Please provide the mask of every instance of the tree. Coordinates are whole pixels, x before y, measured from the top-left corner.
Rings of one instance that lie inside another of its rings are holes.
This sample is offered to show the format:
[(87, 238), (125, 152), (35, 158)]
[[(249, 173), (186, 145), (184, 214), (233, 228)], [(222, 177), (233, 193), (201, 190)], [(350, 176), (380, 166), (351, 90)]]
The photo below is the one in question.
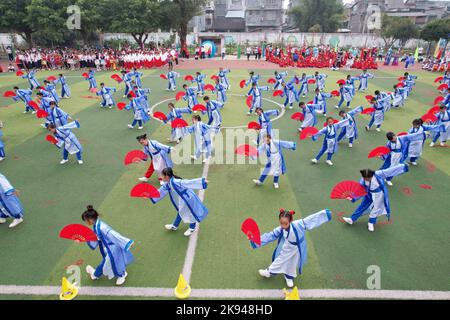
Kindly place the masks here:
[(450, 19), (446, 19), (442, 20), (435, 20), (431, 22), (427, 23), (421, 31), (420, 36), (420, 38), (429, 42), (436, 41), (437, 41), (442, 38), (447, 39), (450, 33)]
[(33, 45), (32, 34), (37, 29), (32, 29), (27, 20), (28, 16), (28, 12), (26, 8), (31, 4), (31, 0), (0, 0), (0, 31), (19, 34), (27, 43), (30, 47)]
[(318, 32), (334, 32), (340, 27), (343, 20), (343, 7), (341, 2), (336, 0), (300, 0), (299, 5), (291, 10), (288, 14), (292, 15), (296, 25), (300, 32), (307, 32), (311, 29), (311, 32), (317, 32), (316, 30), (322, 30)]
[(403, 46), (410, 39), (419, 37), (419, 32), (417, 27), (409, 18), (403, 17), (389, 16), (385, 14), (382, 18), (382, 25), (380, 33), (387, 47), (391, 47), (397, 40), (399, 41), (401, 46)]
[(185, 47), (188, 30), (188, 24), (191, 19), (196, 16), (201, 14), (203, 6), (205, 6), (208, 1), (206, 0), (164, 0), (162, 3), (161, 17), (162, 16), (161, 23), (162, 21), (162, 26), (168, 29), (172, 28), (176, 29), (180, 38), (181, 48)]

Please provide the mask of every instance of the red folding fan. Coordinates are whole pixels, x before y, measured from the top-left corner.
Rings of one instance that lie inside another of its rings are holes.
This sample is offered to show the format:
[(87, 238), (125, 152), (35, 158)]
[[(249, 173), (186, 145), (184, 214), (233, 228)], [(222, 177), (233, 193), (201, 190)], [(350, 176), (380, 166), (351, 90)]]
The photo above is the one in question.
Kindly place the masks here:
[(214, 86), (211, 84), (207, 84), (204, 86), (204, 90), (214, 91)]
[(256, 148), (247, 144), (245, 144), (240, 146), (235, 150), (235, 154), (239, 155), (250, 156), (257, 156), (258, 154), (258, 152)]
[(404, 84), (400, 82), (395, 85), (398, 87), (403, 88), (404, 86)]
[(172, 128), (180, 128), (187, 127), (188, 125), (188, 123), (183, 119), (177, 118), (179, 119), (174, 119), (171, 124)]
[(440, 107), (439, 106), (435, 106), (431, 108), (430, 108), (427, 113), (428, 114), (433, 114), (433, 115), (439, 112), (440, 111)]
[(7, 97), (9, 98), (17, 96), (15, 95), (17, 94), (13, 91), (9, 90), (10, 91), (6, 91), (3, 95), (3, 97)]
[(368, 154), (368, 158), (371, 158), (378, 157), (389, 154), (391, 151), (388, 147), (384, 146), (380, 146), (375, 148)]
[(333, 199), (343, 199), (352, 198), (352, 199), (360, 197), (365, 196), (367, 193), (364, 187), (359, 183), (355, 181), (347, 180), (340, 182), (334, 186), (330, 194), (330, 198)]
[(128, 152), (125, 157), (124, 160), (124, 165), (127, 165), (143, 161), (147, 159), (148, 157), (143, 151), (139, 150), (133, 150), (129, 152)]
[(86, 73), (84, 73), (81, 75), (85, 78), (88, 78), (89, 76), (89, 74), (85, 72)]
[[(89, 91), (92, 93), (97, 93), (98, 91), (98, 89), (96, 88), (91, 88)], [(134, 92), (129, 92), (132, 93)]]
[(438, 118), (433, 114), (428, 113), (424, 115), (421, 118), (424, 122), (428, 123), (432, 123), (438, 121)]
[(339, 86), (340, 85), (342, 84), (343, 85), (347, 82), (343, 79), (341, 79), (336, 82)]
[(23, 72), (19, 70), (19, 71), (16, 72), (16, 76), (21, 76), (25, 74)]
[(45, 118), (49, 116), (49, 115), (45, 110), (39, 109), (41, 110), (38, 110), (36, 114), (37, 118)]
[(398, 136), (403, 136), (409, 134), (406, 132), (401, 132), (396, 135)]
[(244, 88), (246, 81), (247, 80), (242, 80), (239, 85), (241, 88)]
[(300, 112), (297, 112), (293, 114), (292, 113), (291, 118), (293, 120), (300, 121), (304, 121), (304, 114)]
[(338, 90), (334, 90), (330, 92), (331, 95), (335, 97), (339, 97), (340, 96), (340, 92)]
[(131, 198), (132, 197), (151, 198), (159, 198), (160, 196), (159, 190), (150, 184), (144, 182), (138, 184), (134, 186), (130, 193)]
[(274, 97), (283, 95), (283, 91), (281, 90), (277, 90), (273, 92), (273, 95)]
[(247, 236), (248, 240), (252, 241), (253, 242), (259, 246), (261, 245), (260, 231), (258, 226), (256, 222), (252, 218), (248, 218), (242, 223), (241, 227), (241, 231)]
[(205, 106), (201, 104), (197, 104), (191, 109), (194, 111), (205, 111), (207, 110)]
[(275, 84), (276, 83), (276, 79), (272, 78), (270, 78), (266, 81), (270, 84)]
[(120, 83), (124, 80), (119, 76), (120, 75), (115, 74), (111, 75), (111, 79), (112, 79), (118, 82), (119, 83)]
[(363, 109), (364, 110), (360, 113), (363, 114), (371, 114), (375, 112), (375, 108), (370, 108), (372, 107)]
[(443, 84), (439, 85), (437, 89), (439, 90), (437, 91), (440, 91), (447, 90), (449, 86), (447, 85), (449, 84)]
[(54, 136), (50, 135), (46, 135), (46, 140), (51, 143), (54, 144), (56, 144), (58, 141)]
[(371, 102), (374, 97), (371, 95), (366, 95), (365, 98), (367, 101)]
[(318, 133), (320, 131), (317, 128), (313, 127), (305, 127), (300, 134), (300, 140), (303, 140), (311, 137)]
[(441, 75), (440, 77), (437, 77), (434, 81), (434, 83), (436, 83), (440, 82), (444, 79)]
[(96, 241), (98, 240), (96, 235), (92, 230), (85, 226), (80, 224), (71, 224), (66, 226), (60, 231), (59, 236), (61, 238), (77, 241), (83, 242), (92, 241)]
[(123, 110), (125, 108), (126, 104), (127, 103), (121, 102), (120, 101), (117, 105), (117, 106), (119, 110)]
[(51, 82), (52, 82), (56, 80), (57, 78), (54, 76), (50, 76), (46, 79)]
[(434, 105), (437, 105), (444, 100), (444, 97), (440, 96), (438, 96), (434, 101)]
[(177, 93), (175, 97), (176, 101), (178, 101), (185, 96), (186, 93), (182, 91), (181, 91)]
[(29, 101), (28, 104), (28, 106), (33, 108), (34, 110), (38, 110), (39, 108), (39, 107), (35, 101)]
[(402, 81), (405, 80), (405, 77), (402, 76), (398, 78), (398, 81)]
[(167, 80), (168, 79), (166, 75), (164, 74), (160, 74), (160, 78)]
[(314, 79), (308, 79), (307, 82), (309, 84), (315, 84), (316, 82), (316, 80)]
[(167, 119), (166, 115), (162, 112), (154, 112), (153, 115), (153, 117), (162, 121), (166, 121)]
[(251, 108), (253, 100), (253, 96), (248, 96), (246, 99), (246, 105), (250, 108)]
[(261, 127), (259, 123), (253, 121), (249, 123), (248, 124), (248, 129), (259, 130), (261, 129)]
[(192, 81), (194, 79), (192, 75), (186, 75), (184, 78), (185, 81)]
[(211, 78), (213, 80), (219, 79), (220, 78), (216, 75), (212, 75)]

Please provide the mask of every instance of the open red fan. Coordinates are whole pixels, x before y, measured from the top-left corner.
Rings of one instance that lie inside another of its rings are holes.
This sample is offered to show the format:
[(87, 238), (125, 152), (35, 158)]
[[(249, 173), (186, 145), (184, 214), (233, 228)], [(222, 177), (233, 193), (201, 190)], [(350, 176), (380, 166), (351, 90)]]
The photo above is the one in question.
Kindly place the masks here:
[(176, 100), (177, 101), (178, 101), (185, 96), (185, 92), (181, 91), (177, 93), (175, 98)]
[(364, 110), (360, 113), (363, 114), (371, 114), (375, 112), (375, 108), (370, 108), (372, 107), (363, 109)]
[(395, 85), (398, 87), (403, 88), (404, 86), (404, 84), (400, 82)]
[(172, 128), (180, 128), (187, 127), (188, 125), (188, 123), (183, 119), (177, 118), (179, 119), (174, 119), (171, 123)]
[(28, 104), (28, 106), (33, 108), (34, 110), (38, 110), (39, 108), (39, 107), (35, 101), (29, 101)]
[(437, 77), (434, 81), (434, 83), (436, 83), (440, 82), (444, 79), (441, 75), (440, 77)]
[(250, 156), (257, 156), (258, 154), (258, 152), (256, 148), (247, 144), (245, 144), (240, 146), (235, 150), (235, 154), (239, 155)]
[[(97, 93), (98, 91), (98, 89), (96, 88), (91, 88), (89, 91), (92, 93)], [(130, 93), (132, 93), (131, 91)]]
[(318, 133), (320, 131), (317, 128), (313, 127), (305, 127), (300, 134), (300, 140), (303, 140), (311, 137)]
[[(334, 125), (335, 124), (339, 122), (339, 120), (335, 119), (333, 121)], [(324, 122), (323, 127), (325, 127), (329, 124), (327, 122)]]
[(39, 109), (41, 110), (38, 110), (36, 114), (37, 118), (45, 118), (49, 116), (49, 115), (45, 110)]
[(246, 105), (250, 108), (251, 108), (253, 101), (253, 96), (248, 96), (246, 99)]
[(330, 194), (330, 198), (333, 199), (343, 199), (352, 198), (352, 199), (360, 197), (365, 196), (367, 193), (364, 187), (359, 183), (355, 181), (347, 180), (340, 182), (334, 186)]
[(130, 91), (129, 94), (134, 98), (136, 98), (136, 93), (134, 91)]
[(260, 232), (259, 228), (256, 222), (252, 218), (248, 218), (242, 223), (241, 227), (241, 231), (247, 236), (248, 240), (252, 241), (253, 242), (259, 246), (261, 245), (261, 241)]
[(300, 121), (304, 121), (304, 114), (300, 112), (295, 112), (297, 113), (292, 114), (291, 119), (293, 120)]
[(371, 158), (378, 157), (389, 154), (391, 151), (388, 147), (384, 146), (380, 146), (375, 148), (368, 154), (368, 158)]
[(433, 114), (428, 113), (424, 115), (421, 118), (424, 122), (428, 123), (432, 123), (438, 121), (438, 118)]
[(216, 75), (212, 75), (211, 78), (213, 80), (219, 79), (220, 78)]
[(134, 163), (140, 162), (146, 160), (148, 157), (143, 151), (139, 150), (133, 150), (129, 152), (128, 152), (125, 157), (124, 160), (124, 165), (128, 165)]
[(244, 88), (246, 81), (247, 80), (242, 80), (239, 85), (241, 88)]
[(248, 123), (248, 129), (260, 130), (261, 128), (260, 124), (256, 122), (252, 121), (253, 122)]
[(88, 78), (89, 76), (89, 74), (85, 72), (86, 73), (84, 73), (81, 75), (85, 78)]
[(316, 80), (314, 79), (308, 79), (307, 82), (309, 84), (315, 84), (316, 82)]
[(438, 92), (439, 91), (447, 90), (449, 88), (448, 84), (440, 84), (442, 85), (438, 86), (437, 90), (438, 88)]
[(160, 74), (160, 78), (167, 80), (168, 79), (166, 75), (164, 74)]
[(204, 86), (204, 90), (214, 91), (214, 86), (211, 84), (207, 84)]
[(125, 108), (126, 104), (127, 103), (121, 102), (120, 101), (117, 105), (117, 106), (119, 110), (123, 110)]
[(124, 80), (119, 76), (120, 75), (115, 74), (111, 75), (111, 79), (112, 79), (118, 82), (119, 83), (120, 83)]
[(335, 97), (339, 97), (340, 96), (340, 92), (338, 90), (334, 90), (330, 92), (331, 95)]
[(374, 97), (371, 95), (366, 95), (365, 98), (368, 102), (371, 102)]
[(438, 96), (434, 101), (434, 105), (439, 105), (444, 99), (444, 97), (440, 96)]
[(55, 144), (59, 141), (52, 135), (46, 135), (46, 140), (51, 143), (54, 144)]
[(396, 135), (398, 136), (403, 136), (409, 134), (406, 132), (401, 132)]
[(402, 81), (405, 80), (405, 77), (402, 76), (398, 78), (398, 81)]
[(25, 74), (23, 72), (19, 70), (19, 71), (16, 72), (16, 76), (21, 76)]
[(266, 81), (270, 84), (275, 84), (276, 83), (276, 79), (272, 78), (270, 78)]
[(439, 106), (435, 106), (431, 108), (430, 108), (427, 113), (428, 114), (433, 114), (433, 115), (439, 112), (440, 111), (440, 107)]
[(7, 97), (9, 98), (17, 96), (15, 95), (17, 94), (13, 91), (9, 90), (9, 91), (4, 92), (3, 97)]
[(194, 80), (193, 76), (191, 75), (186, 75), (184, 78), (185, 81), (190, 81)]
[(194, 111), (205, 111), (207, 110), (205, 106), (201, 104), (197, 104), (191, 109)]
[(277, 90), (273, 92), (273, 95), (274, 97), (283, 95), (283, 91), (281, 90)]
[(339, 86), (340, 85), (342, 84), (343, 85), (347, 82), (343, 79), (341, 79), (336, 82)]
[(92, 241), (98, 241), (96, 234), (90, 229), (87, 227), (83, 225), (79, 224), (71, 224), (66, 226), (60, 231), (59, 236), (61, 238), (77, 241), (83, 242)]
[(56, 80), (57, 78), (54, 76), (50, 76), (46, 79), (51, 82), (52, 82)]
[(140, 183), (134, 186), (130, 193), (131, 198), (132, 197), (151, 198), (159, 198), (160, 196), (159, 190), (150, 184), (143, 182), (145, 183)]
[(167, 119), (166, 115), (162, 112), (154, 112), (153, 115), (153, 117), (162, 121), (166, 121)]

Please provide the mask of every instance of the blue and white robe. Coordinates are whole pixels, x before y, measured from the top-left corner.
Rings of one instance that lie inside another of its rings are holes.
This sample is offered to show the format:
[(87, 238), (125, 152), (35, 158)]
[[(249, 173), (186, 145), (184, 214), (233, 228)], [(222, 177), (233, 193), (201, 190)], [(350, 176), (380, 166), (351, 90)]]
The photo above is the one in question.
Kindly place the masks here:
[(71, 92), (66, 80), (65, 76), (61, 76), (63, 77), (60, 77), (54, 81), (54, 84), (61, 83), (61, 98), (70, 97)]
[[(436, 114), (437, 120), (438, 118), (437, 124), (442, 125), (444, 128), (444, 132), (439, 133), (439, 138), (441, 142), (445, 142), (449, 139), (450, 135), (450, 110), (446, 109), (444, 113), (438, 112), (440, 113)], [(435, 142), (434, 138), (433, 141)]]
[(128, 72), (123, 75), (122, 79), (125, 85), (124, 97), (125, 96), (126, 96), (133, 90), (132, 85), (132, 78), (134, 74), (133, 72)]
[[(182, 119), (182, 114), (191, 114), (192, 112), (190, 108), (173, 108), (173, 110), (169, 113), (166, 116), (167, 119), (163, 122), (166, 123), (170, 121), (171, 123), (176, 119)], [(186, 127), (182, 127), (180, 128), (171, 128), (171, 139), (172, 141), (176, 141), (180, 139), (184, 136), (186, 131)]]
[(286, 83), (284, 87), (283, 88), (283, 95), (282, 93), (281, 97), (286, 97), (286, 98), (283, 104), (285, 108), (288, 104), (291, 108), (292, 107), (295, 101), (299, 101), (297, 93), (294, 85), (290, 83)]
[(208, 125), (198, 120), (194, 125), (186, 128), (186, 134), (193, 134), (194, 138), (194, 155), (195, 159), (199, 159), (202, 153), (205, 152), (205, 158), (211, 157), (213, 149), (212, 138), (212, 133), (216, 133), (219, 129), (219, 128)]
[(134, 114), (134, 120), (139, 121), (143, 121), (141, 122), (145, 123), (150, 120), (150, 118), (145, 109), (145, 98), (143, 97), (136, 97), (131, 100), (129, 104), (125, 106), (125, 109), (128, 110), (132, 109)]
[(63, 126), (57, 127), (54, 135), (58, 141), (56, 144), (57, 147), (61, 149), (62, 148), (64, 154), (64, 150), (68, 152), (69, 154), (73, 154), (82, 153), (83, 149), (80, 143), (75, 135), (71, 130), (72, 129), (81, 127), (78, 121), (74, 121)]
[(205, 83), (204, 79), (206, 78), (206, 75), (202, 74), (195, 76), (194, 80), (190, 81), (192, 82), (196, 82), (197, 84), (197, 92), (201, 92), (202, 96), (204, 93), (204, 89)]
[(67, 124), (70, 117), (69, 115), (60, 108), (56, 106), (54, 108), (50, 107), (50, 110), (48, 111), (49, 115), (48, 117), (51, 123), (52, 123), (57, 127), (61, 127)]
[(443, 80), (440, 81), (441, 84), (446, 84), (450, 86), (450, 74), (448, 73), (447, 73), (443, 75)]
[(319, 75), (314, 75), (313, 77), (316, 81), (316, 88), (320, 90), (321, 91), (323, 91), (325, 87), (325, 83), (326, 79), (328, 76), (325, 74), (317, 74)]
[(279, 110), (273, 110), (263, 111), (259, 117), (258, 118), (258, 122), (261, 128), (259, 131), (257, 143), (259, 146), (259, 143), (263, 140), (266, 135), (271, 135), (273, 138), (271, 119), (272, 116), (277, 116), (280, 114)]
[(386, 169), (403, 163), (408, 157), (408, 147), (410, 143), (414, 141), (418, 141), (423, 142), (426, 138), (425, 132), (418, 132), (414, 133), (401, 136), (397, 136), (396, 142), (390, 141), (387, 142), (386, 147), (390, 149), (390, 153), (386, 155), (382, 156), (384, 163), (380, 169)]
[[(416, 160), (417, 159), (422, 155), (423, 148), (426, 138), (425, 134), (422, 140), (417, 140), (411, 141), (408, 143), (406, 153), (407, 151), (407, 158)], [(425, 131), (444, 132), (446, 128), (442, 125), (422, 125), (417, 128), (415, 126), (408, 130), (408, 134), (423, 133), (427, 132)]]
[(396, 88), (392, 94), (393, 98), (392, 106), (396, 108), (400, 106), (403, 106), (405, 101), (405, 91), (407, 91), (403, 88)]
[(50, 104), (53, 100), (51, 97), (42, 97), (40, 100), (40, 108), (47, 112), (48, 114), (48, 115), (45, 119), (45, 126), (47, 127), (48, 124), (52, 122), (51, 113), (51, 109), (52, 111)]
[(327, 112), (327, 105), (326, 100), (332, 97), (333, 96), (329, 93), (319, 92), (319, 93), (315, 95), (313, 100), (313, 104), (317, 104), (321, 105), (321, 110), (323, 114), (326, 114)]
[(151, 92), (151, 89), (149, 88), (140, 88), (132, 91), (135, 93), (135, 94), (137, 98), (141, 98), (140, 100), (146, 112), (148, 113), (150, 109), (148, 98)]
[(321, 129), (319, 132), (312, 136), (312, 140), (315, 141), (322, 135), (324, 135), (323, 144), (320, 153), (326, 152), (329, 154), (333, 154), (337, 152), (338, 148), (338, 130), (349, 125), (350, 119), (346, 119), (332, 125), (328, 125)]
[(16, 191), (5, 176), (0, 173), (0, 218), (8, 218), (10, 217), (15, 219), (19, 219), (23, 218), (24, 210), (21, 203), (16, 194)]
[(344, 120), (348, 120), (347, 125), (343, 126), (340, 133), (338, 137), (338, 142), (345, 138), (346, 138), (352, 141), (357, 139), (358, 137), (358, 131), (356, 122), (355, 117), (358, 113), (362, 112), (363, 108), (362, 106), (359, 106), (350, 111), (345, 114), (347, 115), (341, 119)]
[(222, 122), (222, 117), (220, 111), (224, 106), (222, 102), (211, 100), (206, 104), (206, 112), (202, 112), (204, 115), (205, 113), (208, 115), (208, 119), (209, 119), (207, 124), (213, 127), (220, 127)]
[(313, 76), (305, 76), (301, 78), (294, 77), (291, 81), (295, 81), (299, 83), (300, 85), (300, 87), (298, 91), (298, 96), (302, 95), (304, 97), (308, 94), (309, 90), (308, 80), (312, 79), (315, 77)]
[(56, 90), (56, 85), (52, 84), (47, 84), (47, 86), (45, 88), (46, 91), (51, 93), (52, 96), (55, 102), (59, 102), (60, 100), (60, 98)]
[(182, 99), (188, 102), (188, 108), (191, 109), (196, 105), (198, 104), (197, 96), (196, 92), (196, 88), (186, 88), (185, 93), (185, 94)]
[(96, 93), (97, 96), (101, 96), (102, 98), (101, 106), (103, 107), (110, 106), (114, 106), (116, 105), (115, 101), (113, 97), (113, 93), (117, 92), (116, 88), (108, 87), (102, 87), (100, 91)]
[(207, 183), (205, 178), (191, 179), (192, 180), (183, 179), (179, 179), (172, 177), (169, 181), (159, 188), (160, 198), (150, 198), (150, 201), (155, 204), (162, 200), (168, 195), (175, 209), (184, 222), (189, 224), (201, 222), (208, 216), (208, 210), (193, 190), (203, 190), (207, 188)]
[(229, 81), (226, 75), (231, 72), (229, 69), (225, 69), (221, 71), (219, 71), (218, 75), (219, 79), (219, 83), (227, 90), (231, 88), (230, 87)]
[(272, 139), (269, 145), (267, 142), (262, 143), (258, 148), (258, 155), (264, 154), (267, 158), (267, 162), (261, 174), (263, 176), (272, 175), (275, 177), (285, 174), (287, 170), (282, 150), (284, 149), (295, 150), (296, 148), (296, 144), (295, 142), (279, 140)]
[(252, 85), (250, 84), (256, 83), (257, 87), (258, 86), (258, 82), (261, 76), (259, 75), (252, 75), (254, 76), (250, 76), (249, 80), (248, 80), (245, 82), (245, 86)]
[(391, 106), (390, 100), (391, 102), (392, 98), (393, 97), (385, 92), (380, 92), (379, 94), (374, 97), (378, 100), (376, 101), (381, 101), (381, 103), (384, 107), (385, 112), (387, 112), (390, 110)]
[(276, 82), (274, 86), (274, 90), (276, 90), (281, 87), (282, 83), (285, 83), (285, 79), (283, 78), (287, 77), (288, 73), (289, 72), (280, 72), (276, 74), (275, 77)]
[(305, 108), (301, 108), (303, 113), (304, 119), (300, 128), (303, 129), (307, 127), (313, 127), (315, 126), (317, 122), (317, 118), (316, 114), (317, 110), (321, 110), (321, 105), (317, 104), (307, 104), (306, 103)]
[(95, 78), (95, 72), (94, 70), (90, 70), (86, 79), (87, 80), (89, 81), (89, 90), (94, 89), (92, 88), (97, 88), (97, 82)]
[(249, 111), (250, 111), (250, 113), (255, 109), (259, 107), (262, 107), (262, 96), (261, 91), (267, 91), (270, 89), (267, 86), (261, 87), (256, 86), (255, 88), (252, 87), (249, 91), (247, 95), (248, 96), (253, 95), (252, 104)]
[(352, 220), (355, 221), (362, 215), (369, 214), (369, 223), (376, 223), (376, 220), (379, 216), (386, 215), (389, 221), (391, 211), (387, 188), (384, 181), (386, 180), (390, 180), (394, 177), (410, 171), (406, 164), (400, 164), (395, 166), (394, 166), (387, 169), (375, 171), (374, 175), (370, 181), (366, 181), (361, 177), (360, 183), (365, 189), (367, 193), (364, 197), (351, 199), (353, 203), (363, 198), (363, 200), (352, 215)]
[(154, 170), (160, 175), (162, 171), (166, 168), (172, 168), (173, 164), (170, 155), (172, 148), (163, 144), (162, 144), (155, 140), (148, 140), (148, 145), (144, 147), (143, 152), (152, 160)]
[(364, 72), (359, 76), (360, 83), (358, 89), (359, 90), (364, 90), (368, 89), (368, 79), (370, 79), (374, 78), (374, 75), (370, 73)]
[(134, 261), (134, 257), (130, 250), (131, 246), (135, 242), (121, 235), (100, 219), (97, 220), (93, 227), (93, 230), (97, 236), (98, 240), (96, 241), (90, 241), (86, 243), (93, 251), (98, 247), (103, 258), (94, 275), (97, 277), (104, 275), (111, 279), (115, 277), (123, 277), (126, 273), (126, 267)]
[(4, 148), (5, 147), (4, 143), (1, 138), (3, 137), (3, 132), (4, 131), (0, 130), (0, 158), (5, 158), (6, 156)]
[(376, 101), (372, 106), (375, 110), (372, 114), (372, 117), (370, 122), (369, 123), (369, 127), (373, 126), (371, 125), (381, 126), (384, 120), (385, 109), (384, 104), (385, 101), (390, 99), (389, 95), (388, 97), (386, 97)]
[(30, 87), (31, 91), (32, 90), (36, 89), (41, 86), (40, 85), (38, 81), (35, 76), (37, 71), (35, 70), (31, 70), (26, 74), (21, 77), (21, 78), (26, 79), (28, 80)]
[(355, 83), (353, 82), (358, 81), (361, 79), (358, 77), (350, 77), (350, 78), (346, 80), (346, 85), (351, 87), (352, 92), (352, 96), (356, 95), (355, 94)]
[(226, 88), (220, 83), (219, 83), (215, 85), (213, 93), (216, 92), (217, 96), (217, 101), (223, 104), (227, 101), (226, 90)]
[(142, 88), (142, 81), (143, 73), (136, 71), (133, 74), (133, 75), (135, 78), (135, 83), (138, 88)]
[(338, 104), (338, 107), (341, 107), (342, 103), (345, 101), (347, 104), (348, 107), (354, 96), (354, 88), (350, 85), (344, 85), (339, 89), (340, 95), (340, 100)]
[(24, 102), (25, 104), (26, 110), (24, 111), (30, 111), (35, 110), (29, 106), (29, 104), (32, 100), (32, 90), (26, 89), (20, 89), (16, 91), (16, 96), (12, 97), (14, 101), (18, 101), (20, 100)]
[(176, 78), (177, 78), (181, 75), (178, 73), (173, 71), (169, 71), (166, 76), (167, 76), (168, 84), (168, 90), (176, 90)]
[[(261, 235), (261, 246), (264, 246), (272, 242), (277, 241), (277, 245), (272, 256), (272, 262), (268, 269), (271, 274), (283, 274), (291, 278), (296, 278), (297, 272), (302, 275), (303, 267), (307, 261), (307, 249), (306, 232), (318, 227), (332, 219), (332, 214), (330, 210), (325, 209), (301, 219), (297, 220), (291, 222), (289, 227), (286, 231), (280, 226), (269, 232)], [(257, 248), (256, 244), (252, 243), (253, 248)]]

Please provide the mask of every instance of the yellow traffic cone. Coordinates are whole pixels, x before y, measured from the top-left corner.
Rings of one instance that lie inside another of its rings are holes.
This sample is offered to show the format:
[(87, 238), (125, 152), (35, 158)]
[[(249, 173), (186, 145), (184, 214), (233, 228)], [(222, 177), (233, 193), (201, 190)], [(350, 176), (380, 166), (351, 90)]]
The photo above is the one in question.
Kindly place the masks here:
[(187, 282), (186, 281), (182, 274), (180, 274), (177, 285), (174, 290), (174, 292), (175, 296), (179, 299), (184, 299), (188, 298), (191, 292), (191, 288)]
[(77, 295), (78, 293), (78, 289), (75, 284), (76, 283), (73, 284), (68, 281), (66, 277), (63, 277), (62, 280), (62, 284), (60, 296), (60, 300), (70, 300), (74, 299)]
[(285, 289), (284, 290), (285, 296), (285, 300), (300, 300), (298, 289), (296, 286), (291, 290), (293, 291), (290, 292)]

